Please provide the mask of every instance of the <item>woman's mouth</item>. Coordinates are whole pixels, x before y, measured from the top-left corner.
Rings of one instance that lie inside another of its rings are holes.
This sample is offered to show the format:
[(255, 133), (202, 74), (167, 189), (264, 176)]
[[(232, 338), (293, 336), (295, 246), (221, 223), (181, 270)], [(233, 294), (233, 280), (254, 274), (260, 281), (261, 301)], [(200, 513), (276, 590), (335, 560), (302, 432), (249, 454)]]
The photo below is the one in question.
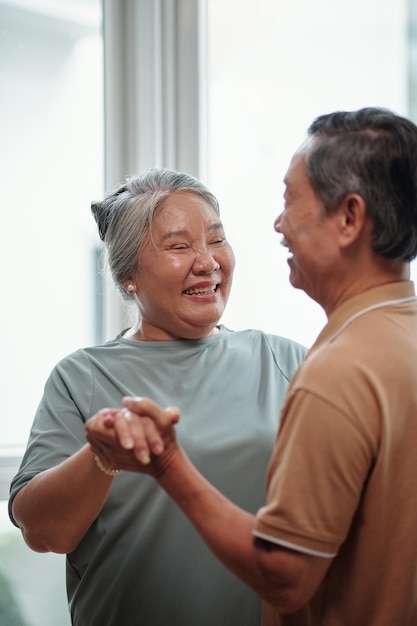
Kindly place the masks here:
[(218, 284), (207, 287), (198, 287), (184, 290), (184, 294), (188, 295), (207, 294), (211, 294), (216, 292), (219, 285)]

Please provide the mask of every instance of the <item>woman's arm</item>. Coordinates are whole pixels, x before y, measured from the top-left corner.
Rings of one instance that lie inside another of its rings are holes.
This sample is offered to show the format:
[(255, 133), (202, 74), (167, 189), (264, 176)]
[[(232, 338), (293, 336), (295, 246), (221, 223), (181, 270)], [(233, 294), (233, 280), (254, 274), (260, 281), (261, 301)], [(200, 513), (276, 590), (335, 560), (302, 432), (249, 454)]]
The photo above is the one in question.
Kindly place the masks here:
[[(97, 467), (91, 447), (87, 444), (59, 465), (41, 472), (33, 478), (17, 493), (13, 501), (12, 509), (13, 517), (20, 528), (26, 543), (35, 551), (48, 552), (68, 553), (74, 550), (98, 515), (106, 499), (114, 478), (107, 475)], [(109, 410), (97, 414), (96, 419), (103, 421)]]

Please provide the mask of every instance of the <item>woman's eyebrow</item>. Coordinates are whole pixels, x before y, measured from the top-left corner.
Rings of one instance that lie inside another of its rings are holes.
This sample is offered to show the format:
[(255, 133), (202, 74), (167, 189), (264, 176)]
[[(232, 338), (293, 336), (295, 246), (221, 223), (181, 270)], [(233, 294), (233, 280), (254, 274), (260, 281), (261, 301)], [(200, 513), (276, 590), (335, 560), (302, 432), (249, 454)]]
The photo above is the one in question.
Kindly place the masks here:
[[(170, 239), (177, 237), (185, 236), (189, 234), (189, 232), (187, 229), (179, 228), (179, 229), (168, 231), (162, 235), (160, 241), (163, 242)], [(216, 222), (209, 227), (209, 232), (223, 229), (223, 224), (220, 222)]]
[(167, 232), (163, 234), (160, 241), (162, 242), (172, 238), (177, 237), (184, 236), (188, 234), (188, 231), (185, 229), (179, 229), (175, 230), (172, 230)]

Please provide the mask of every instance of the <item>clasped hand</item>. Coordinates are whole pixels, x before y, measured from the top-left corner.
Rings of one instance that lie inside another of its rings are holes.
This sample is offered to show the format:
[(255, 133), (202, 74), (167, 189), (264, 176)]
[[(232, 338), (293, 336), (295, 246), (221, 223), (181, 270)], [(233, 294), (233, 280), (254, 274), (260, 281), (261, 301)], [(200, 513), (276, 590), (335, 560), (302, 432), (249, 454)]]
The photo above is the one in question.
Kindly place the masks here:
[(109, 468), (157, 475), (162, 472), (176, 445), (176, 439), (174, 425), (179, 421), (180, 415), (179, 409), (172, 407), (164, 409), (148, 398), (130, 397), (125, 397), (122, 401), (124, 409), (107, 408), (100, 411), (86, 422), (86, 437), (94, 454), (99, 456), (103, 463)]

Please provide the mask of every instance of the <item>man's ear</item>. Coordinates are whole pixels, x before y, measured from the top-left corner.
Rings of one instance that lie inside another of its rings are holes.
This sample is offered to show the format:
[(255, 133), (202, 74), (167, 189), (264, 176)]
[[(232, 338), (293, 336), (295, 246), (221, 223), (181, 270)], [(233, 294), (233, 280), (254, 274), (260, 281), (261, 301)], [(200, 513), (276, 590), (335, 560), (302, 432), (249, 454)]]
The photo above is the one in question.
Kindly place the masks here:
[(342, 247), (347, 247), (355, 243), (363, 233), (365, 228), (369, 221), (366, 208), (366, 204), (362, 196), (358, 194), (348, 194), (342, 201), (338, 209), (339, 221), (339, 227), (340, 243)]

